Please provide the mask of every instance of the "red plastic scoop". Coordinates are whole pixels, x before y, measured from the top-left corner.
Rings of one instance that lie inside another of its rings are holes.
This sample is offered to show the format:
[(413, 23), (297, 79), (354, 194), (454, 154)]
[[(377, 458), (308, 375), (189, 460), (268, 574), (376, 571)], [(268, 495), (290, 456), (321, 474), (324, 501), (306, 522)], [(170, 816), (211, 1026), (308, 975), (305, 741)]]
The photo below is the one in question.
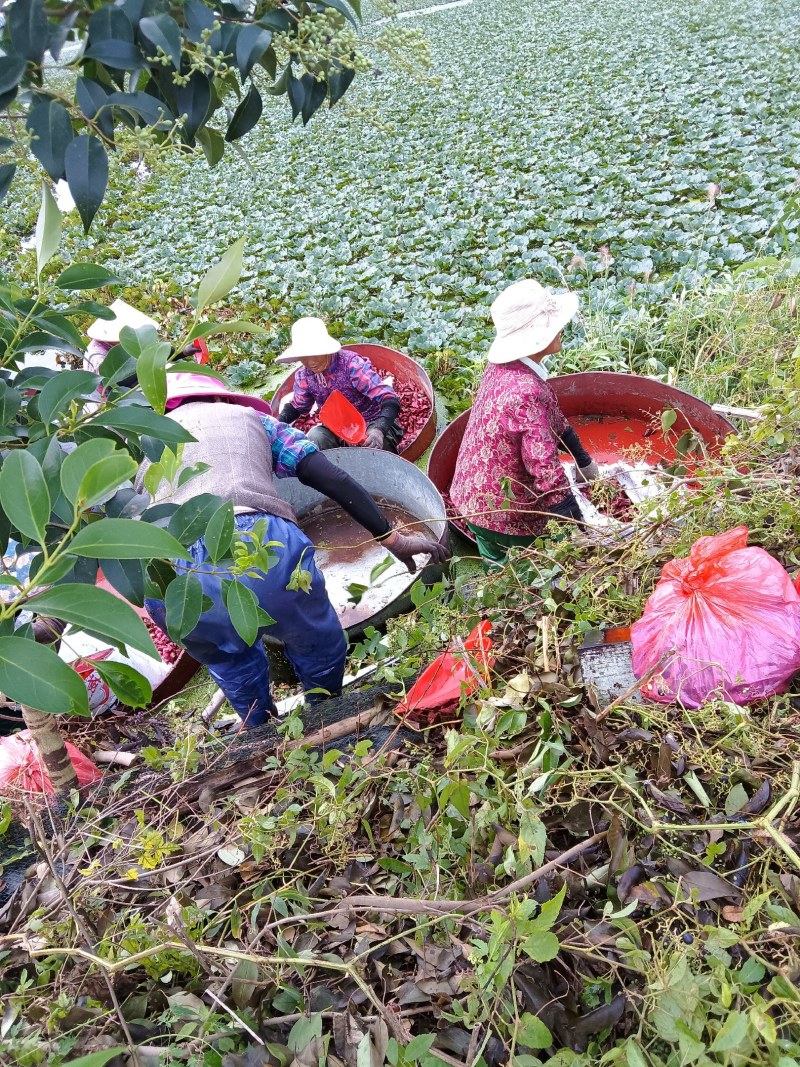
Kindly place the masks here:
[(367, 426), (362, 414), (347, 399), (340, 391), (334, 389), (319, 411), (319, 421), (328, 429), (351, 445), (361, 445), (366, 438)]

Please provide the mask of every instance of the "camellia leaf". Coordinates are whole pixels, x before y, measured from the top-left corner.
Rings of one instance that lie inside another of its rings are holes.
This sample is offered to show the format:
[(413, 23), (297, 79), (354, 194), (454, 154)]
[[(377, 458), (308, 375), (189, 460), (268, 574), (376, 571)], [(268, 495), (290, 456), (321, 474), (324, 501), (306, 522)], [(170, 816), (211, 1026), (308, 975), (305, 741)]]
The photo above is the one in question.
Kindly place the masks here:
[(41, 616), (52, 616), (99, 635), (106, 639), (135, 649), (152, 658), (160, 659), (146, 626), (131, 606), (120, 598), (105, 590), (92, 585), (69, 583), (56, 586), (34, 597), (27, 602), (27, 606)]
[(145, 708), (152, 700), (152, 686), (149, 680), (129, 664), (108, 660), (92, 661), (93, 668), (108, 685), (123, 705), (133, 708)]
[(29, 60), (40, 64), (48, 43), (49, 26), (43, 0), (16, 0), (8, 11), (7, 20), (9, 35), (15, 51)]
[(41, 466), (31, 453), (25, 450), (15, 450), (7, 456), (0, 471), (0, 500), (4, 513), (15, 527), (25, 536), (43, 544), (45, 537), (45, 528), (51, 512), (51, 502), (46, 480)]
[(129, 602), (139, 607), (143, 606), (145, 594), (145, 566), (142, 560), (107, 560), (103, 564), (103, 574), (108, 583)]
[(224, 298), (237, 283), (242, 273), (245, 238), (239, 238), (226, 252), (219, 262), (210, 268), (201, 280), (198, 291), (197, 302), (198, 311)]
[(60, 288), (71, 291), (97, 288), (119, 283), (120, 279), (104, 267), (94, 264), (88, 263), (84, 264), (72, 264), (63, 271), (55, 281), (55, 285)]
[(80, 510), (91, 508), (100, 503), (105, 501), (125, 482), (134, 479), (138, 466), (131, 456), (120, 451), (91, 466), (82, 479), (77, 493), (76, 504)]
[(218, 131), (208, 127), (205, 127), (197, 131), (197, 139), (200, 144), (210, 168), (214, 168), (224, 156), (225, 148), (225, 138)]
[(103, 200), (108, 182), (108, 161), (106, 151), (100, 140), (96, 136), (83, 134), (72, 140), (65, 152), (65, 172), (68, 185), (84, 226), (84, 230), (88, 232), (92, 221)]
[(110, 94), (108, 98), (108, 104), (121, 110), (132, 118), (133, 123), (139, 122), (149, 126), (157, 126), (163, 123), (169, 124), (173, 121), (170, 111), (166, 104), (145, 92), (138, 91), (131, 93), (115, 92)]
[(203, 609), (203, 593), (199, 579), (191, 572), (177, 576), (169, 585), (165, 593), (166, 622), (169, 635), (177, 644), (195, 629)]
[(26, 60), (18, 56), (4, 56), (0, 58), (0, 94), (4, 94), (10, 90), (16, 88), (25, 72), (27, 65)]
[(59, 249), (62, 232), (62, 217), (54, 198), (47, 185), (43, 184), (42, 191), (42, 201), (36, 224), (35, 237), (35, 244), (37, 260), (37, 274), (41, 274), (42, 270)]
[(258, 635), (259, 623), (258, 604), (254, 595), (250, 588), (237, 581), (232, 581), (223, 585), (225, 601), (232, 624), (243, 641), (249, 646), (253, 645)]
[(115, 452), (115, 446), (113, 442), (106, 439), (94, 439), (83, 443), (65, 457), (61, 466), (60, 475), (62, 491), (70, 502), (75, 503), (83, 477), (90, 468)]
[(331, 108), (343, 97), (355, 77), (355, 71), (345, 67), (336, 61), (331, 64), (331, 68), (328, 77), (328, 84)]
[(231, 142), (240, 138), (252, 130), (261, 118), (263, 107), (263, 101), (255, 85), (251, 84), (250, 88), (237, 107), (232, 117), (225, 135), (225, 141)]
[(114, 133), (114, 122), (111, 109), (108, 105), (109, 93), (107, 89), (98, 82), (86, 77), (79, 77), (76, 82), (76, 100), (83, 114), (87, 119), (96, 123), (102, 133), (109, 141), (113, 141)]
[(234, 530), (234, 515), (232, 502), (225, 502), (212, 516), (208, 523), (205, 533), (205, 544), (210, 557), (214, 563), (225, 557), (230, 551)]
[(168, 532), (148, 522), (117, 518), (106, 518), (83, 527), (69, 544), (68, 550), (71, 554), (98, 559), (149, 559), (154, 558), (177, 559), (189, 559), (188, 554), (182, 545)]
[(45, 713), (89, 715), (87, 688), (80, 676), (49, 647), (21, 637), (0, 637), (0, 690), (6, 698)]
[(133, 71), (144, 65), (143, 58), (135, 45), (126, 41), (109, 39), (94, 43), (84, 51), (84, 58), (97, 60), (104, 65), (113, 69), (128, 71)]
[(168, 525), (169, 532), (184, 545), (189, 547), (203, 535), (210, 520), (220, 508), (222, 501), (220, 497), (207, 493), (202, 493), (192, 498), (179, 506), (172, 516)]
[(121, 345), (129, 355), (138, 358), (145, 349), (159, 343), (158, 333), (155, 327), (149, 324), (134, 328), (127, 326), (122, 327), (119, 340)]
[(180, 71), (182, 45), (180, 28), (175, 20), (170, 15), (162, 13), (151, 17), (145, 17), (140, 20), (138, 28), (141, 35), (156, 48), (160, 48), (164, 54), (170, 58), (173, 69)]
[(305, 88), (301, 109), (303, 125), (307, 125), (313, 115), (323, 103), (328, 91), (326, 82), (322, 80), (317, 80), (313, 75), (306, 73), (301, 80), (304, 84)]
[(138, 435), (146, 434), (154, 437), (167, 445), (172, 445), (194, 441), (193, 436), (176, 421), (139, 405), (126, 405), (110, 411), (100, 413), (92, 419), (91, 423)]
[(262, 57), (271, 43), (273, 34), (267, 29), (256, 24), (250, 24), (242, 29), (237, 38), (236, 51), (236, 60), (242, 79), (246, 78), (250, 73), (253, 67)]
[(187, 139), (191, 141), (206, 119), (211, 102), (211, 87), (208, 77), (196, 70), (190, 77), (189, 84), (176, 88), (176, 96), (177, 114), (186, 116), (183, 126)]
[[(197, 323), (190, 332), (188, 339), (190, 341), (202, 337), (222, 335), (229, 333), (246, 333), (257, 337), (269, 335), (267, 331), (260, 325), (248, 320), (229, 320), (222, 322), (209, 322)], [(208, 372), (221, 377), (219, 370), (212, 370)]]
[(16, 164), (5, 164), (0, 167), (0, 201), (2, 201), (7, 194), (16, 172)]
[(155, 411), (159, 414), (163, 414), (165, 409), (167, 388), (166, 381), (166, 364), (171, 352), (170, 345), (164, 341), (146, 347), (139, 355), (136, 366), (138, 381), (143, 393)]
[(31, 151), (40, 162), (52, 180), (57, 181), (64, 177), (65, 169), (65, 153), (74, 136), (69, 114), (63, 105), (53, 100), (49, 100), (32, 107), (26, 119), (26, 128), (32, 136)]
[(98, 375), (86, 370), (64, 370), (49, 380), (40, 393), (38, 409), (41, 420), (47, 424), (62, 413), (73, 399), (81, 395), (90, 394), (96, 390), (100, 380)]
[(9, 385), (4, 380), (0, 379), (0, 428), (6, 427), (15, 417), (20, 407), (22, 398), (20, 392)]

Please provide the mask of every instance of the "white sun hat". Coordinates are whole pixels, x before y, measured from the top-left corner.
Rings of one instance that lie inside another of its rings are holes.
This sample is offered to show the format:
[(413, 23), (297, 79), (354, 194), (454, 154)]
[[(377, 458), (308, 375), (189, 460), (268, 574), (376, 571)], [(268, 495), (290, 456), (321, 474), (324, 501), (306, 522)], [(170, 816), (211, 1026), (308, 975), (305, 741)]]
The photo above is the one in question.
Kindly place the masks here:
[(116, 299), (110, 306), (110, 310), (115, 313), (115, 318), (110, 320), (98, 319), (93, 322), (87, 330), (87, 334), (91, 339), (106, 342), (119, 342), (121, 329), (126, 326), (136, 329), (148, 325), (158, 328), (157, 321), (133, 307), (121, 299)]
[(491, 314), (496, 330), (496, 336), (489, 350), (488, 359), (491, 363), (501, 364), (537, 354), (547, 347), (577, 312), (579, 303), (577, 295), (573, 293), (556, 294), (533, 279), (524, 279), (509, 286), (496, 298), (491, 307)]
[(323, 320), (317, 317), (301, 317), (294, 323), (291, 329), (292, 344), (274, 361), (281, 363), (291, 363), (302, 359), (334, 354), (341, 349), (342, 344), (330, 335)]

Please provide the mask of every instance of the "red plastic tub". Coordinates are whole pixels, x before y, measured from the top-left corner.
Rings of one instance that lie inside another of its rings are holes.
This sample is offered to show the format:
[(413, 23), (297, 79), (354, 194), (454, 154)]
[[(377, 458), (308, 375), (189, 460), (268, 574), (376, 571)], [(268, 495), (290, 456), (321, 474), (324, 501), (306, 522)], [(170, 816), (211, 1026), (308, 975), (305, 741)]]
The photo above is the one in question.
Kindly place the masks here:
[[(579, 434), (584, 447), (599, 463), (610, 463), (620, 458), (631, 448), (645, 449), (644, 459), (654, 465), (677, 459), (674, 444), (685, 430), (695, 430), (711, 453), (718, 451), (725, 437), (734, 431), (733, 425), (702, 400), (677, 388), (641, 376), (609, 372), (584, 372), (554, 378), (550, 380), (564, 414)], [(442, 494), (449, 494), (458, 454), (470, 413), (466, 411), (460, 415), (442, 432), (430, 454), (427, 467), (428, 476)], [(666, 438), (661, 429), (660, 416), (666, 409), (675, 411), (677, 418)], [(474, 541), (464, 524), (451, 523), (460, 534)]]
[[(431, 412), (429, 418), (419, 431), (401, 447), (400, 451), (404, 458), (413, 462), (422, 456), (434, 439), (436, 431), (436, 413), (433, 387), (426, 371), (410, 357), (400, 352), (381, 345), (367, 343), (349, 344), (342, 346), (369, 358), (380, 374), (392, 374), (397, 383), (412, 383), (422, 390), (431, 402)], [(295, 372), (293, 370), (278, 388), (271, 401), (274, 413), (278, 414), (282, 401), (292, 393)]]

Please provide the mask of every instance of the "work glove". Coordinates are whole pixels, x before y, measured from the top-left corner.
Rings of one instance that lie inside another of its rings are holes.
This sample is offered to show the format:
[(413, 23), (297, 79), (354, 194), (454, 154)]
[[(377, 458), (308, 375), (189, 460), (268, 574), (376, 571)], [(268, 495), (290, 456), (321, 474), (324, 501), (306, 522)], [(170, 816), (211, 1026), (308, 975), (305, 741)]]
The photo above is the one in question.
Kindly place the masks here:
[(592, 460), (589, 464), (583, 467), (577, 467), (576, 474), (576, 482), (579, 484), (586, 484), (596, 481), (600, 476), (599, 468), (596, 462)]
[(368, 428), (363, 444), (363, 447), (374, 449), (383, 449), (384, 445), (384, 434), (378, 426), (373, 425)]
[(432, 563), (442, 564), (450, 558), (450, 551), (429, 535), (415, 533), (411, 534), (405, 534), (395, 531), (387, 538), (381, 542), (394, 556), (404, 563), (410, 573), (415, 573), (418, 568), (413, 557), (418, 554), (428, 554)]

